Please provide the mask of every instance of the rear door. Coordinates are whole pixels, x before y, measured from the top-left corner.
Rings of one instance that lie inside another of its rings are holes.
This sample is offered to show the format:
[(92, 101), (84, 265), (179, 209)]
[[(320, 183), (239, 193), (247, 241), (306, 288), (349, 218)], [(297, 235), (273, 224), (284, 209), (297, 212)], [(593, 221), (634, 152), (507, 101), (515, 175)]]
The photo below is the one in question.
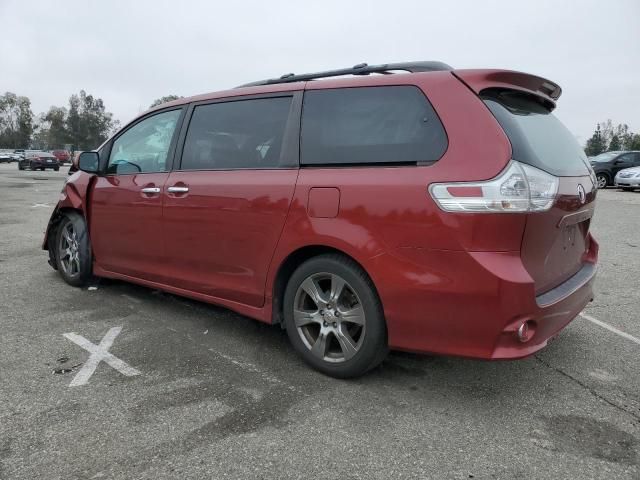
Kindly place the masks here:
[(264, 289), (269, 265), (284, 224), (294, 190), (298, 172), (298, 142), (301, 93), (287, 93), (269, 96), (236, 98), (194, 105), (188, 114), (190, 121), (184, 137), (181, 159), (178, 166), (169, 176), (164, 193), (164, 236), (166, 240), (168, 263), (173, 285), (192, 291), (253, 306), (262, 306), (264, 302)]
[(636, 161), (637, 158), (635, 152), (630, 152), (621, 155), (615, 159), (612, 163), (612, 170), (613, 178), (621, 170), (639, 165)]
[(596, 186), (586, 155), (571, 132), (549, 111), (548, 107), (536, 101), (535, 97), (508, 90), (485, 92), (483, 99), (505, 131), (511, 142), (513, 159), (543, 170), (559, 178), (558, 196), (553, 206), (549, 211), (528, 214), (521, 249), (523, 263), (534, 280), (538, 294), (548, 291), (577, 273), (582, 267), (589, 244), (589, 228), (595, 204)]
[(97, 177), (90, 199), (90, 230), (93, 251), (98, 265), (109, 271), (154, 281), (162, 281), (164, 252), (162, 221), (162, 193), (175, 147), (177, 129), (183, 109), (174, 109), (149, 116), (135, 123), (116, 137), (111, 146), (105, 175)]

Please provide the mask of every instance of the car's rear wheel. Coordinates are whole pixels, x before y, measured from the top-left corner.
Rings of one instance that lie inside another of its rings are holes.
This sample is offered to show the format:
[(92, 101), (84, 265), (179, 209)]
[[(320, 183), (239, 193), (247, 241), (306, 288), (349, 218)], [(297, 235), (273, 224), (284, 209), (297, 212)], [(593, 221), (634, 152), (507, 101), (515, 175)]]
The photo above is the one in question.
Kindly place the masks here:
[(596, 175), (597, 183), (597, 188), (601, 189), (606, 187), (609, 183), (608, 175), (600, 173)]
[(54, 167), (54, 171), (57, 171), (55, 172), (59, 171), (59, 167)]
[(24, 168), (19, 162), (18, 164), (18, 169), (20, 170), (24, 170)]
[(299, 266), (290, 278), (286, 288), (283, 302), (285, 323), (288, 335), (293, 346), (311, 366), (328, 375), (340, 378), (347, 378), (361, 375), (381, 362), (388, 352), (386, 326), (381, 304), (372, 282), (366, 273), (354, 261), (339, 255), (329, 254), (312, 258)]
[(65, 214), (65, 215), (58, 225), (56, 232), (56, 239), (55, 243), (56, 253), (56, 261), (58, 270), (65, 281), (72, 286), (80, 287), (86, 285), (91, 277), (92, 273), (92, 257), (86, 224), (82, 216), (73, 212)]

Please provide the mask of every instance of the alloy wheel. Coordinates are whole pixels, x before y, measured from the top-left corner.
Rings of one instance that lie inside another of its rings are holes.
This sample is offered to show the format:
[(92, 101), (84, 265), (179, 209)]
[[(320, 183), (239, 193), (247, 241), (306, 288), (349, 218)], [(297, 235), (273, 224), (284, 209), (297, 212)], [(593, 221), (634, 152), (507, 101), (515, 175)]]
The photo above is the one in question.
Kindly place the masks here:
[(71, 221), (62, 226), (62, 231), (60, 236), (58, 253), (61, 266), (65, 273), (71, 277), (79, 276), (80, 270), (80, 248), (77, 233)]
[(603, 175), (598, 175), (597, 178), (597, 187), (600, 189), (605, 188), (607, 185), (607, 178)]
[(366, 322), (364, 308), (354, 289), (341, 277), (335, 274), (327, 273), (317, 273), (308, 277), (302, 282), (295, 295), (293, 317), (296, 329), (305, 346), (309, 349), (314, 356), (326, 362), (338, 363), (347, 361), (357, 354), (363, 343), (366, 331)]

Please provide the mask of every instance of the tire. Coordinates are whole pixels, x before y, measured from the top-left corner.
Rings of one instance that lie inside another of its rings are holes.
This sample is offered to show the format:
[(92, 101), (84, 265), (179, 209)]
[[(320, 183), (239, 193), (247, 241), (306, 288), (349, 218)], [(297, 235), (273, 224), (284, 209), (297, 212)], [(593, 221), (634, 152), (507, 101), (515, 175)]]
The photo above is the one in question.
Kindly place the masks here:
[(55, 167), (52, 169), (56, 172), (58, 172), (59, 171), (59, 167)]
[(596, 175), (597, 185), (598, 189), (602, 189), (609, 185), (610, 183), (608, 175), (603, 173), (599, 173)]
[(79, 214), (74, 212), (66, 213), (56, 227), (54, 247), (57, 268), (64, 280), (70, 285), (77, 287), (81, 287), (86, 285), (92, 277), (92, 254), (86, 224), (84, 218)]
[[(285, 326), (292, 345), (308, 364), (324, 374), (338, 378), (350, 378), (359, 376), (381, 363), (388, 352), (386, 324), (381, 303), (371, 279), (354, 261), (337, 254), (326, 254), (309, 259), (299, 266), (291, 276), (285, 290), (283, 306)], [(337, 289), (337, 297), (330, 294)]]
[(19, 162), (18, 167), (18, 169), (21, 171), (25, 170), (24, 169), (24, 168)]
[(624, 191), (634, 191), (635, 189), (636, 188), (630, 187), (619, 187)]

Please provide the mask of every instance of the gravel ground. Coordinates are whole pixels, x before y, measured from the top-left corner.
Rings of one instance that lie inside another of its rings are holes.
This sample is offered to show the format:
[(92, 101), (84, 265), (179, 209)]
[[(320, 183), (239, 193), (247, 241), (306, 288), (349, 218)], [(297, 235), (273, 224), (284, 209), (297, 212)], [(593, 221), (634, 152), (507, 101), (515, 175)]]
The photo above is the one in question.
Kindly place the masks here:
[[(514, 362), (488, 362), (393, 353), (378, 369), (355, 381), (337, 381), (307, 368), (289, 347), (284, 331), (216, 307), (120, 282), (100, 281), (95, 290), (70, 288), (46, 263), (47, 253), (39, 249), (43, 232), (66, 175), (66, 167), (59, 172), (19, 172), (16, 165), (1, 165), (0, 175), (0, 479), (142, 478), (147, 479), (258, 478), (327, 478), (550, 479), (639, 479), (640, 471), (640, 345), (579, 317), (536, 357)], [(602, 247), (596, 299), (584, 313), (639, 339), (640, 194), (609, 189), (600, 192), (593, 230)], [(88, 352), (62, 335), (73, 331), (97, 345), (112, 327), (123, 327), (109, 351), (142, 373), (128, 377), (102, 362), (85, 386), (68, 386), (90, 356)]]

